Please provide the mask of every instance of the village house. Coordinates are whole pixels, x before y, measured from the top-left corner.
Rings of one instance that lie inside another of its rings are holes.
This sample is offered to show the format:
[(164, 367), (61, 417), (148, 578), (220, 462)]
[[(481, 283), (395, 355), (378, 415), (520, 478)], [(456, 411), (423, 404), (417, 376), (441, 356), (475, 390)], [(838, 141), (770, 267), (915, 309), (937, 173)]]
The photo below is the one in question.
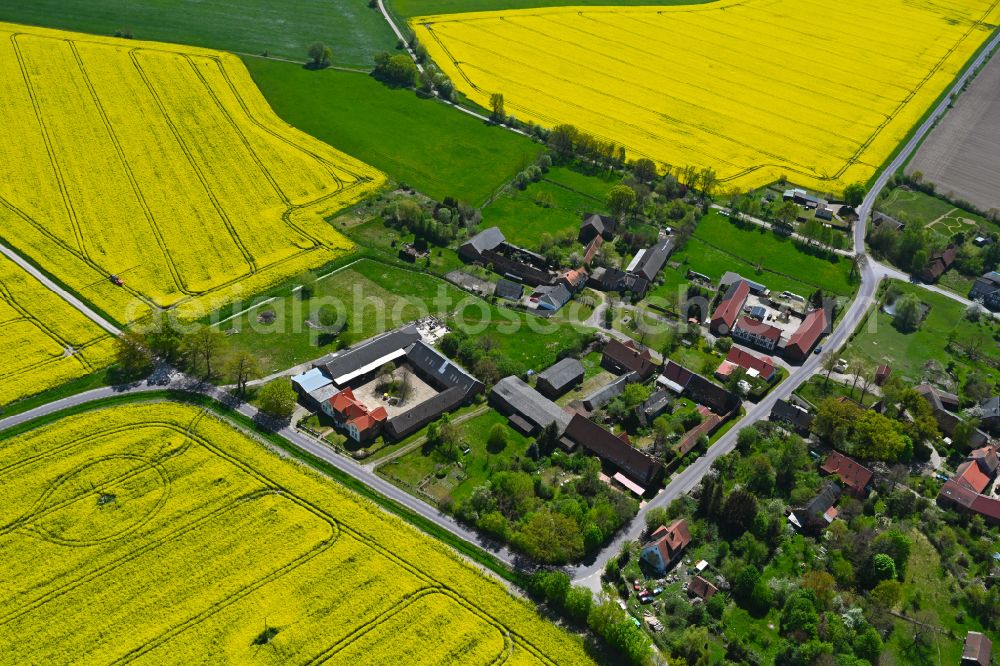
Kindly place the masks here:
[(663, 367), (661, 373), (657, 379), (657, 384), (679, 395), (683, 395), (698, 403), (707, 407), (719, 415), (728, 415), (739, 408), (741, 401), (739, 397), (705, 378), (672, 361), (668, 361)]
[(961, 666), (990, 666), (992, 658), (992, 643), (988, 637), (979, 632), (969, 631), (964, 643), (961, 661)]
[(761, 379), (767, 382), (773, 381), (775, 374), (775, 367), (768, 357), (758, 357), (734, 345), (729, 351), (726, 358), (715, 372), (716, 377), (723, 381), (730, 376), (736, 369), (741, 368), (746, 371), (747, 376)]
[(552, 283), (553, 276), (548, 269), (548, 262), (544, 257), (534, 252), (509, 244), (498, 227), (490, 227), (472, 237), (460, 245), (458, 251), (460, 258), (469, 263), (475, 263), (489, 267), (496, 273), (502, 276), (515, 279), (532, 286), (548, 285)]
[(991, 271), (978, 278), (973, 285), (968, 295), (968, 299), (983, 303), (982, 305), (993, 312), (1000, 311), (1000, 273), (995, 271)]
[(550, 399), (556, 399), (570, 390), (583, 381), (585, 373), (583, 365), (576, 359), (567, 357), (549, 367), (538, 375), (536, 382), (536, 390)]
[(744, 279), (731, 284), (711, 316), (710, 325), (711, 332), (716, 335), (726, 335), (731, 332), (750, 292), (750, 286)]
[(877, 211), (872, 214), (872, 219), (873, 227), (878, 228), (885, 228), (891, 231), (896, 232), (902, 231), (905, 227), (905, 224), (897, 219)]
[(609, 403), (615, 398), (621, 395), (628, 384), (639, 381), (639, 376), (632, 372), (630, 372), (617, 378), (611, 382), (594, 390), (584, 398), (582, 402), (585, 409), (589, 412), (593, 412)]
[(794, 509), (789, 513), (788, 522), (799, 531), (811, 534), (819, 533), (835, 520), (839, 512), (835, 506), (842, 493), (840, 486), (836, 483), (831, 481), (826, 484), (819, 492), (805, 507)]
[(351, 388), (345, 388), (336, 394), (322, 405), (323, 410), (333, 421), (336, 426), (346, 432), (348, 436), (356, 442), (363, 443), (369, 441), (379, 434), (387, 419), (387, 413), (384, 407), (379, 406), (371, 410), (363, 403), (356, 399)]
[(649, 349), (630, 340), (623, 343), (616, 339), (612, 339), (605, 345), (602, 355), (601, 366), (608, 371), (618, 375), (634, 372), (640, 379), (644, 380), (651, 376), (656, 368)]
[(736, 323), (731, 332), (733, 338), (747, 345), (766, 351), (771, 352), (778, 348), (781, 340), (781, 329), (764, 323), (759, 320), (743, 315)]
[[(950, 437), (954, 436), (957, 426), (964, 420), (955, 413), (959, 410), (959, 401), (956, 395), (939, 389), (927, 383), (916, 386), (915, 391), (923, 397), (931, 406), (933, 415), (941, 432)], [(983, 446), (988, 440), (988, 435), (978, 428), (972, 434), (969, 444), (976, 448)]]
[(512, 375), (502, 379), (493, 386), (489, 396), (491, 404), (499, 411), (508, 417), (510, 424), (518, 431), (529, 436), (534, 436), (554, 422), (560, 434), (566, 429), (571, 417), (567, 412), (527, 384), (517, 376)]
[(695, 575), (689, 582), (687, 592), (689, 596), (696, 597), (706, 601), (718, 592), (718, 588), (706, 579), (699, 575)]
[(680, 558), (684, 550), (692, 542), (686, 520), (680, 519), (667, 526), (660, 525), (650, 536), (650, 540), (643, 545), (640, 558), (647, 563), (657, 572), (661, 574), (674, 565)]
[(564, 433), (564, 438), (585, 450), (596, 455), (604, 462), (622, 472), (630, 480), (644, 489), (657, 480), (663, 471), (662, 464), (655, 458), (635, 448), (629, 443), (628, 436), (624, 431), (617, 436), (585, 416), (574, 414)]
[(821, 472), (828, 475), (836, 475), (847, 491), (852, 495), (858, 498), (863, 498), (867, 495), (873, 474), (872, 470), (868, 469), (852, 459), (834, 450), (819, 468)]
[(595, 237), (599, 237), (609, 241), (613, 239), (617, 223), (614, 218), (594, 213), (584, 215), (584, 220), (580, 226), (578, 239), (580, 243), (585, 245), (591, 243)]
[(778, 399), (773, 406), (769, 417), (771, 421), (785, 424), (792, 428), (793, 431), (804, 437), (809, 435), (814, 416), (802, 407), (782, 399)]
[(936, 282), (952, 265), (956, 257), (957, 251), (954, 245), (950, 245), (942, 251), (936, 252), (932, 254), (927, 264), (919, 273), (919, 277), (926, 282)]
[(825, 308), (819, 308), (807, 314), (802, 323), (789, 338), (784, 351), (784, 357), (793, 362), (803, 363), (825, 332), (828, 325)]

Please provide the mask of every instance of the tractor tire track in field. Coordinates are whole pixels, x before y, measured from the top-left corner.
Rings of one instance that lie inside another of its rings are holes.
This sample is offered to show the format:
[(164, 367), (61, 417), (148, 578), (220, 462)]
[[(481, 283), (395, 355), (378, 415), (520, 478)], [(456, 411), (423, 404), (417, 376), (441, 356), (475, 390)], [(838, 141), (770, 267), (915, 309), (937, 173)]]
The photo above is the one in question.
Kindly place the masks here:
[(257, 273), (257, 268), (255, 259), (244, 244), (231, 220), (208, 183), (204, 173), (187, 144), (184, 140), (161, 97), (152, 84), (138, 59), (137, 54), (143, 49), (135, 48), (129, 51), (129, 58), (138, 73), (165, 122), (170, 129), (178, 146), (184, 154), (189, 164), (199, 181), (237, 248), (243, 256), (250, 268), (250, 274)]
[(23, 33), (13, 33), (10, 38), (11, 43), (22, 74), (26, 90), (29, 96), (45, 147), (49, 162), (53, 170), (59, 190), (77, 241), (77, 246), (76, 250), (89, 259), (89, 255), (86, 249), (85, 238), (70, 195), (67, 189), (64, 177), (55, 154), (55, 149), (41, 110), (18, 40)]
[(154, 235), (175, 287), (184, 294), (192, 294), (180, 273), (168, 249), (162, 232), (144, 196), (125, 154), (117, 134), (95, 89), (77, 48), (76, 44), (71, 40), (66, 40), (78, 65), (81, 77), (91, 95), (94, 104), (100, 116), (123, 169), (129, 181), (132, 190), (143, 211), (145, 217)]

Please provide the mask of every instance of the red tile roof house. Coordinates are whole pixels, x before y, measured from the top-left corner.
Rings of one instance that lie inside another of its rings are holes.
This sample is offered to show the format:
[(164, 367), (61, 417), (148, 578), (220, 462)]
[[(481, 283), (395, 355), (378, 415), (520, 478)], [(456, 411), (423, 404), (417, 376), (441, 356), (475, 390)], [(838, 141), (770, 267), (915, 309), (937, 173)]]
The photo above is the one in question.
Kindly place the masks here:
[(372, 410), (356, 399), (351, 388), (345, 388), (321, 405), (324, 412), (333, 419), (336, 425), (345, 430), (354, 441), (361, 443), (368, 441), (378, 435), (387, 419), (387, 413), (384, 407), (379, 406)]
[(711, 332), (717, 335), (726, 335), (730, 333), (736, 322), (738, 316), (750, 292), (749, 284), (743, 279), (731, 285), (717, 307), (711, 318), (710, 327)]
[(777, 348), (781, 338), (781, 330), (773, 326), (747, 316), (743, 316), (737, 322), (732, 331), (732, 337), (745, 344), (771, 352)]
[(1000, 500), (989, 496), (979, 494), (965, 485), (954, 479), (950, 479), (942, 487), (937, 498), (937, 502), (939, 506), (969, 513), (981, 515), (988, 524), (1000, 525)]
[(650, 535), (650, 541), (643, 545), (641, 558), (649, 564), (658, 572), (662, 573), (679, 560), (684, 549), (692, 540), (685, 520), (681, 519), (672, 523), (669, 527), (661, 525)]
[(717, 587), (701, 576), (694, 576), (689, 583), (687, 591), (689, 596), (696, 596), (706, 601), (716, 594), (718, 591)]
[(738, 347), (731, 347), (725, 359), (714, 373), (721, 381), (728, 377), (738, 368), (746, 370), (748, 374), (770, 382), (774, 375), (774, 367), (769, 357), (757, 357)]
[(969, 631), (965, 640), (961, 662), (961, 666), (990, 666), (992, 655), (992, 643), (988, 637), (978, 632)]
[(791, 335), (785, 348), (785, 357), (794, 362), (802, 362), (806, 359), (813, 348), (825, 332), (827, 325), (826, 312), (822, 307), (808, 314), (795, 332)]
[(957, 251), (954, 245), (949, 245), (946, 249), (931, 256), (929, 262), (919, 274), (919, 277), (926, 282), (935, 282), (950, 268), (956, 257)]
[(832, 452), (820, 468), (824, 474), (836, 474), (849, 493), (859, 498), (865, 497), (868, 492), (868, 487), (873, 475), (873, 471), (861, 465), (854, 460), (838, 452)]
[(620, 375), (630, 372), (634, 372), (642, 379), (646, 379), (651, 376), (656, 367), (648, 348), (641, 347), (631, 340), (624, 343), (612, 338), (604, 347), (601, 363), (602, 367), (615, 374)]

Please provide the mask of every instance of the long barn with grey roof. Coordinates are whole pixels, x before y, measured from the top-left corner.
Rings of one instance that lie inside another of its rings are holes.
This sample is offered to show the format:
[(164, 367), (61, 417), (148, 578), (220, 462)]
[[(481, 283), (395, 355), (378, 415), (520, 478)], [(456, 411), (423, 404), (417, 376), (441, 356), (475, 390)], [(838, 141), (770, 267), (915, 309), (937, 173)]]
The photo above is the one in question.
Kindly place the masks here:
[(552, 423), (556, 423), (560, 434), (564, 431), (572, 416), (517, 377), (512, 375), (502, 379), (495, 384), (490, 394), (490, 400), (494, 407), (507, 416), (513, 426), (522, 432), (531, 435), (536, 434)]

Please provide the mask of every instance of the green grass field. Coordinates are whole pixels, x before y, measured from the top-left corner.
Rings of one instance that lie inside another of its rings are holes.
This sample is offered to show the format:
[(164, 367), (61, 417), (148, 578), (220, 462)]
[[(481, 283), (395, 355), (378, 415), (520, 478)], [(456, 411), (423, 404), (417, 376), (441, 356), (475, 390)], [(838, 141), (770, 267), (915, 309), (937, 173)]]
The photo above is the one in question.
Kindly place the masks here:
[(477, 207), (519, 171), (536, 159), (542, 148), (528, 139), (486, 124), (436, 101), (417, 97), (412, 91), (389, 88), (366, 75), (332, 70), (311, 71), (289, 63), (246, 58), (245, 62), (254, 80), (279, 116), (294, 126), (359, 159), (384, 171), (395, 180), (403, 182), (439, 200), (449, 195)]
[(897, 188), (889, 192), (888, 196), (878, 204), (878, 210), (909, 223), (925, 227), (948, 238), (960, 232), (969, 233), (980, 227), (996, 231), (1000, 229), (979, 215), (960, 209), (941, 199), (921, 192)]
[(542, 234), (547, 233), (554, 235), (567, 229), (576, 231), (586, 212), (605, 212), (604, 196), (613, 184), (611, 180), (579, 173), (564, 167), (554, 167), (547, 173), (542, 181), (530, 184), (523, 190), (513, 187), (484, 208), (482, 228), (498, 226), (510, 242), (531, 249), (538, 249)]
[(307, 47), (318, 40), (332, 48), (334, 64), (370, 68), (375, 53), (393, 48), (397, 40), (377, 9), (369, 8), (364, 0), (287, 0), (277, 3), (266, 0), (242, 0), (238, 2), (223, 0), (34, 0), (27, 2), (0, 0), (0, 20), (107, 35), (112, 35), (119, 30), (131, 32), (136, 39), (181, 43), (256, 55), (268, 51), (271, 55), (303, 62), (307, 60)]
[[(730, 270), (740, 273), (746, 278), (762, 282), (773, 291), (789, 290), (807, 296), (809, 291), (821, 288), (828, 292), (844, 296), (852, 294), (857, 288), (850, 278), (850, 262), (846, 258), (835, 256), (831, 259), (814, 256), (800, 249), (797, 242), (763, 229), (740, 229), (717, 211), (712, 211), (699, 222), (692, 240), (683, 251), (672, 257), (673, 262), (685, 260), (691, 269), (707, 275), (717, 281), (725, 271)], [(763, 269), (760, 273), (755, 269), (758, 265)]]
[(954, 373), (963, 380), (969, 370), (978, 369), (995, 380), (1000, 377), (1000, 373), (983, 362), (974, 362), (966, 356), (950, 353), (947, 348), (949, 335), (954, 335), (958, 343), (967, 344), (971, 341), (978, 341), (981, 356), (994, 362), (1000, 361), (1000, 352), (994, 339), (995, 326), (992, 322), (972, 323), (964, 318), (965, 309), (963, 305), (947, 297), (906, 283), (894, 282), (903, 293), (914, 293), (931, 308), (917, 332), (902, 333), (892, 325), (892, 317), (881, 311), (874, 312), (862, 323), (850, 344), (850, 350), (872, 363), (890, 363), (894, 374), (914, 382), (920, 381), (927, 361), (935, 361), (943, 368), (954, 362)]
[(560, 6), (633, 6), (702, 4), (707, 0), (390, 0), (389, 4), (398, 16), (408, 17), (433, 14), (513, 9), (529, 9), (537, 7)]
[[(334, 350), (340, 339), (350, 343), (359, 341), (426, 315), (435, 298), (442, 294), (450, 309), (465, 297), (465, 293), (442, 280), (421, 272), (410, 271), (368, 259), (362, 259), (316, 283), (314, 296), (308, 300), (301, 300), (298, 295), (287, 295), (218, 325), (222, 331), (238, 330), (225, 338), (230, 351), (248, 351), (257, 356), (265, 373), (270, 373), (302, 363)], [(319, 329), (312, 328), (306, 321), (318, 322), (317, 309), (326, 304), (333, 305), (346, 314), (348, 327), (335, 339), (324, 337)], [(274, 312), (274, 323), (263, 323), (257, 319), (265, 312)]]

